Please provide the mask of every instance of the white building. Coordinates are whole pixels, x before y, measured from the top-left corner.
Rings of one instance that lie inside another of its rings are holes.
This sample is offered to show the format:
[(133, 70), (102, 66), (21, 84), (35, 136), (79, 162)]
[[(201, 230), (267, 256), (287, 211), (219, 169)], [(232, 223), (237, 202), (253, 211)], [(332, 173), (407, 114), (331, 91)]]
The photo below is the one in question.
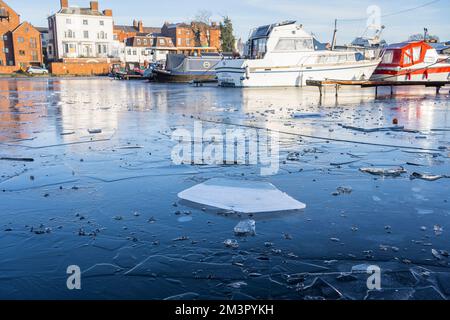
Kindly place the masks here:
[(149, 63), (166, 60), (166, 57), (169, 52), (176, 52), (176, 47), (174, 46), (170, 37), (166, 37), (155, 35), (149, 35), (145, 36), (136, 36), (126, 39), (124, 43), (123, 55), (121, 57), (121, 62), (143, 65)]
[(60, 0), (61, 8), (59, 11), (48, 18), (49, 28), (49, 33), (48, 56), (49, 60), (60, 60), (66, 58), (113, 58), (118, 56), (118, 42), (114, 40), (112, 10), (107, 10), (99, 11), (98, 1), (90, 1), (90, 8), (69, 7), (69, 0)]

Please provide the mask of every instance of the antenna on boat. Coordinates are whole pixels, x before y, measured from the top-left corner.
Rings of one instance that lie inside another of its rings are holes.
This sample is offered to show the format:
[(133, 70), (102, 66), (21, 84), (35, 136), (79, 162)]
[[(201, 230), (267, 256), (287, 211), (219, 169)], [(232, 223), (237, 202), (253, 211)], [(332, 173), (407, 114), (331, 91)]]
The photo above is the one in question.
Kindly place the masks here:
[(338, 32), (337, 25), (338, 20), (336, 18), (335, 20), (335, 26), (333, 36), (331, 50), (334, 50), (336, 45), (337, 35), (337, 30)]

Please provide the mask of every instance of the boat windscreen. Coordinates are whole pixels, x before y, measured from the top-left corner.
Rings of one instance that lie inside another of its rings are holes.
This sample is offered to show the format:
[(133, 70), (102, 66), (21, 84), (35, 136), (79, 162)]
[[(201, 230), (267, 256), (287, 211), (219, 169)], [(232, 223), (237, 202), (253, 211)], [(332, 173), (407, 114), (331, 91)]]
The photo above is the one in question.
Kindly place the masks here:
[(256, 29), (253, 35), (251, 36), (254, 38), (263, 37), (267, 37), (269, 35), (271, 27), (271, 25), (265, 25), (267, 26), (262, 26)]

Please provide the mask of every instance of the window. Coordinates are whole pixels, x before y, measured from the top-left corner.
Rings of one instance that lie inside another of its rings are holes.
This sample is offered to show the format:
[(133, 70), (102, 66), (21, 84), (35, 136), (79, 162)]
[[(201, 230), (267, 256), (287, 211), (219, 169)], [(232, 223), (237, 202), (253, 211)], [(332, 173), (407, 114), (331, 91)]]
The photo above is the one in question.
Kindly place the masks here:
[(106, 39), (105, 35), (106, 37), (106, 35), (104, 31), (100, 31), (102, 32), (98, 33), (98, 39)]
[(66, 19), (66, 24), (71, 24), (71, 19), (69, 18)]
[(137, 55), (137, 51), (135, 48), (133, 51), (133, 55), (136, 56)]
[(89, 31), (84, 31), (83, 34), (85, 39), (88, 39), (89, 37)]
[(251, 57), (254, 59), (259, 59), (263, 58), (266, 52), (266, 48), (267, 38), (258, 38), (260, 39), (256, 39), (252, 40), (252, 44)]
[(347, 62), (347, 55), (339, 55), (339, 63), (342, 63)]
[(48, 47), (47, 51), (48, 49), (48, 54), (50, 55), (54, 54), (53, 53), (52, 49), (53, 50), (52, 46), (48, 46)]
[(30, 47), (33, 48), (37, 48), (37, 43), (36, 38), (30, 38)]
[(165, 44), (165, 40), (163, 39), (159, 39), (159, 41), (160, 45), (164, 45)]
[(312, 39), (304, 38), (306, 39), (299, 38), (297, 39), (293, 38), (291, 39), (280, 39), (275, 49), (277, 51), (299, 51), (312, 50), (313, 48), (313, 43)]
[(128, 55), (131, 55), (132, 53), (131, 49), (128, 49), (127, 52)]
[(19, 50), (19, 55), (21, 56), (25, 56), (25, 51), (23, 50)]
[(394, 51), (390, 50), (387, 50), (384, 54), (382, 60), (382, 64), (391, 64), (393, 63), (394, 55)]
[(4, 35), (3, 38), (4, 41), (7, 41), (8, 40), (8, 36), (6, 35)]
[(190, 39), (186, 39), (186, 46), (190, 46)]
[(5, 53), (9, 53), (9, 48), (3, 48), (3, 52)]
[(141, 39), (137, 39), (137, 44), (140, 45), (141, 43)]
[(147, 39), (144, 39), (143, 41), (144, 45), (147, 45), (148, 41), (147, 43)]
[(0, 59), (0, 66), (3, 66), (3, 60)]
[(24, 38), (22, 37), (18, 37), (17, 40), (18, 43), (24, 43)]
[(73, 30), (69, 30), (65, 32), (65, 37), (68, 38), (75, 38), (75, 32), (71, 31)]
[(180, 35), (182, 34), (182, 30), (180, 28), (178, 31), (179, 36)]
[(10, 66), (13, 66), (14, 65), (14, 61), (10, 60), (8, 61), (10, 62), (8, 62)]
[(412, 54), (411, 49), (407, 49), (404, 54), (404, 62), (402, 62), (406, 65), (411, 64), (412, 62)]
[(419, 47), (414, 47), (413, 50), (413, 58), (414, 62), (418, 62), (421, 58), (422, 51), (422, 47), (421, 46)]
[(31, 53), (32, 61), (37, 61), (39, 60), (38, 57), (37, 51), (32, 51)]
[(178, 46), (181, 46), (182, 44), (182, 39), (180, 38), (178, 38)]
[(83, 20), (83, 25), (88, 25), (88, 20)]
[(102, 27), (104, 25), (104, 21), (102, 20), (100, 20), (99, 23)]
[(147, 54), (146, 50), (142, 50), (141, 53), (141, 55), (147, 55)]

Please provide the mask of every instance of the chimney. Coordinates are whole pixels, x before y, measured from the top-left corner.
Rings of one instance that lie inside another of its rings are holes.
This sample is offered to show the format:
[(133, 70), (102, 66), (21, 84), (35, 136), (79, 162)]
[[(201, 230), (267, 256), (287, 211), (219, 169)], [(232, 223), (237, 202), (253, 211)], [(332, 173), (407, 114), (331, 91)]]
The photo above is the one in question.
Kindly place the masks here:
[(138, 29), (138, 24), (137, 20), (134, 19), (133, 22), (133, 27), (136, 29)]
[(143, 22), (141, 19), (138, 23), (138, 29), (139, 33), (143, 33), (144, 31)]
[(99, 8), (98, 1), (91, 1), (90, 3), (90, 7), (91, 11), (98, 11)]
[(105, 16), (112, 17), (113, 15), (113, 13), (111, 9), (105, 9), (107, 10), (103, 10), (104, 17)]
[(69, 7), (69, 0), (60, 0), (61, 9), (65, 9)]

